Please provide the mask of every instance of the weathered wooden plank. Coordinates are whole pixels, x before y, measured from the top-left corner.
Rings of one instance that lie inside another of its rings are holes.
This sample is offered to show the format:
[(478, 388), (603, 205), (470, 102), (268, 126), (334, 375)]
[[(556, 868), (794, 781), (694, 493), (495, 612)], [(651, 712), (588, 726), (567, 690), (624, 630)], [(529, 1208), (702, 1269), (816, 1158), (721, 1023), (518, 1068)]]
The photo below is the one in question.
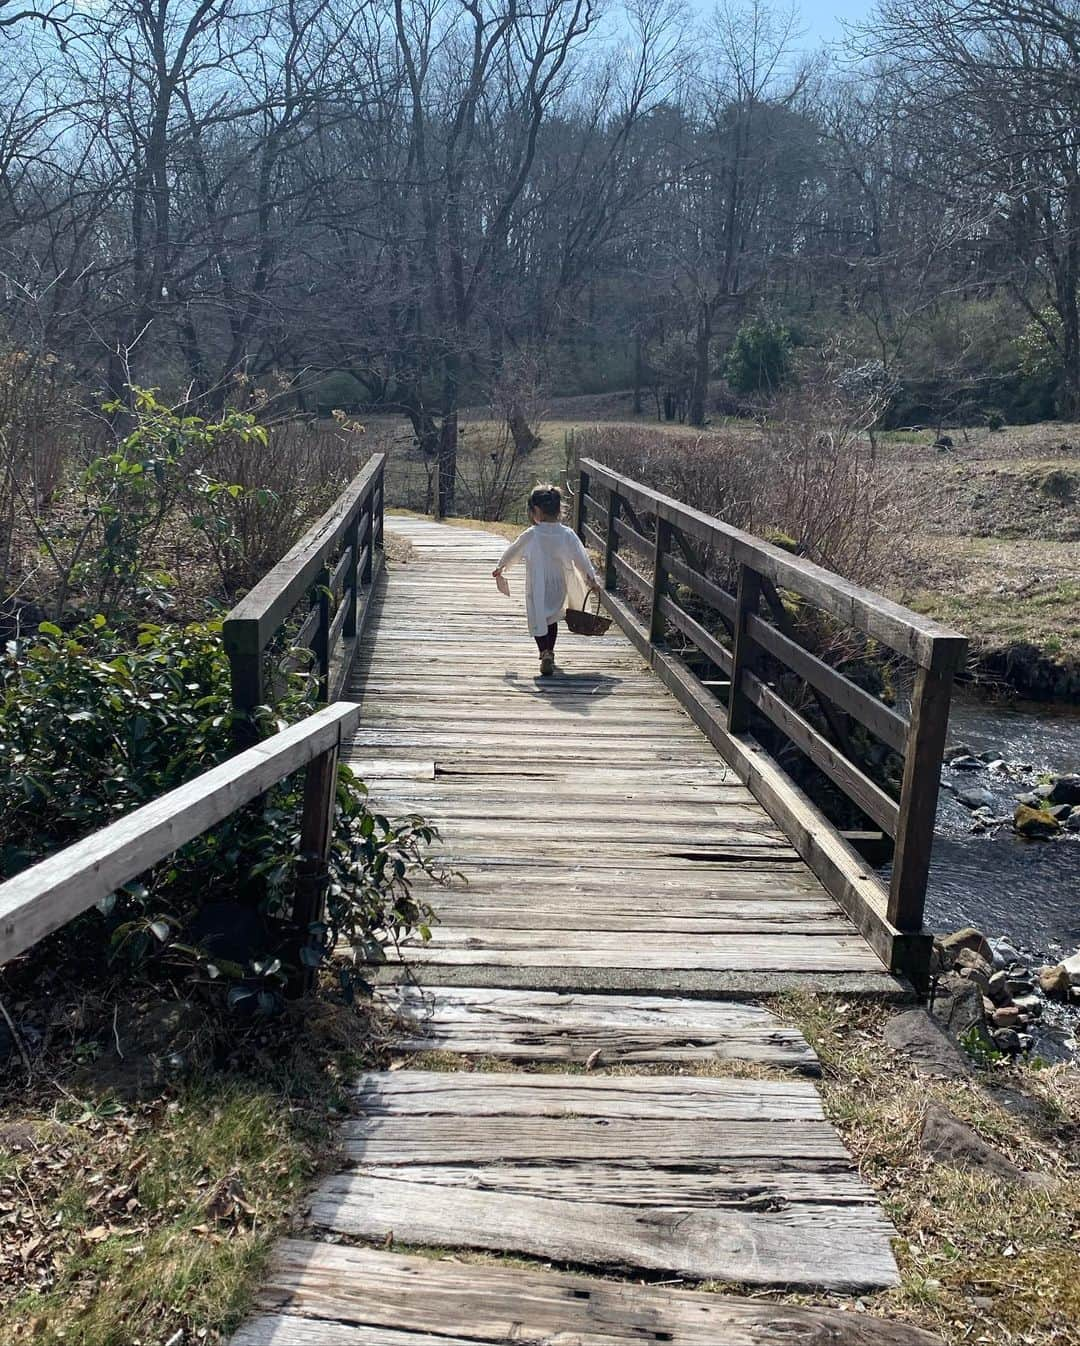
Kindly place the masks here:
[[(628, 941), (623, 934), (574, 932), (565, 939), (551, 940), (542, 932), (493, 931), (486, 935), (468, 935), (465, 942), (456, 942), (453, 932), (435, 927), (431, 941), (407, 940), (400, 945), (404, 958), (411, 963), (478, 967), (506, 963), (519, 968), (647, 968), (673, 970), (824, 971), (879, 970), (880, 963), (858, 935), (809, 935), (800, 933), (700, 936), (687, 946), (682, 942)], [(533, 938), (517, 941), (507, 938), (519, 932)]]
[(409, 986), (386, 988), (378, 993), (380, 1001), (398, 1017), (394, 1045), (405, 1051), (439, 1050), (523, 1060), (591, 1062), (596, 1068), (621, 1063), (702, 1060), (742, 1060), (817, 1073), (817, 1057), (800, 1033), (757, 1006), (658, 997), (580, 996), (474, 988), (440, 988), (430, 992)]
[(640, 1162), (656, 1167), (692, 1167), (703, 1170), (745, 1159), (793, 1160), (806, 1167), (827, 1163), (848, 1164), (848, 1156), (830, 1123), (808, 1120), (797, 1124), (766, 1121), (697, 1121), (691, 1129), (683, 1120), (553, 1117), (529, 1121), (519, 1117), (492, 1117), (480, 1124), (477, 1119), (411, 1116), (346, 1119), (341, 1132), (345, 1153), (355, 1162), (403, 1165), (414, 1163), (562, 1162), (580, 1164), (597, 1160), (623, 1164)]
[(646, 1166), (628, 1167), (604, 1164), (565, 1167), (556, 1165), (410, 1165), (406, 1171), (391, 1166), (363, 1165), (359, 1171), (366, 1177), (487, 1191), (551, 1197), (559, 1201), (673, 1208), (731, 1206), (744, 1210), (780, 1208), (785, 1205), (876, 1205), (877, 1197), (854, 1170), (844, 1171), (834, 1168), (815, 1170), (778, 1166), (755, 1168), (748, 1163), (702, 1172), (686, 1169), (652, 1170)]
[(28, 869), (0, 885), (0, 964), (5, 962), (267, 790), (272, 785), (334, 747), (358, 720), (360, 708), (350, 703), (337, 703), (261, 742)]
[(416, 1183), (404, 1172), (399, 1179), (375, 1179), (359, 1173), (325, 1180), (315, 1191), (311, 1208), (312, 1223), (340, 1232), (382, 1241), (392, 1237), (410, 1243), (518, 1251), (569, 1263), (640, 1268), (753, 1284), (786, 1284), (856, 1292), (898, 1284), (899, 1278), (889, 1244), (891, 1228), (874, 1206), (786, 1205), (779, 1209), (737, 1210), (727, 1208), (624, 1206)]
[[(551, 1270), (530, 1270), (399, 1255), (363, 1248), (286, 1239), (274, 1252), (258, 1305), (266, 1316), (252, 1321), (234, 1339), (234, 1346), (429, 1346), (479, 1342), (502, 1346), (511, 1341), (543, 1346), (653, 1346), (660, 1340), (675, 1346), (864, 1346), (940, 1346), (938, 1339), (906, 1324), (853, 1312), (804, 1308), (753, 1297), (725, 1296), (657, 1286), (624, 1283)], [(310, 1325), (326, 1336), (303, 1336)]]
[(349, 1091), (366, 1117), (430, 1116), (473, 1117), (566, 1117), (801, 1121), (825, 1119), (818, 1096), (812, 1084), (799, 1081), (767, 1081), (700, 1077), (632, 1076), (615, 1077), (456, 1071), (381, 1071), (362, 1074)]
[(459, 939), (479, 929), (534, 933), (533, 940), (542, 936), (549, 942), (562, 931), (680, 936), (687, 937), (784, 931), (819, 934), (851, 934), (852, 923), (833, 909), (818, 910), (806, 903), (787, 906), (781, 911), (769, 910), (766, 902), (730, 904), (727, 915), (686, 916), (679, 914), (618, 912), (610, 913), (584, 909), (581, 900), (554, 909), (548, 901), (540, 911), (523, 900), (520, 905), (466, 905), (444, 895), (439, 902), (438, 930), (453, 930)]

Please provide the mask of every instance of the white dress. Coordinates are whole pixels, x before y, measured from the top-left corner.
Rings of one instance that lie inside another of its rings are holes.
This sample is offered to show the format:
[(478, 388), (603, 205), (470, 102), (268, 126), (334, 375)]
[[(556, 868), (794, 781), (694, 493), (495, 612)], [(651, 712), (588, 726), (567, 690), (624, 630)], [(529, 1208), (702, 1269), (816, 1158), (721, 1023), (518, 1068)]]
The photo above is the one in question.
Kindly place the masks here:
[(526, 609), (530, 632), (534, 637), (546, 635), (549, 625), (563, 620), (567, 606), (581, 608), (587, 593), (587, 582), (599, 583), (596, 573), (580, 540), (570, 528), (558, 522), (543, 522), (526, 529), (506, 550), (498, 564), (498, 569), (506, 569), (523, 560), (526, 568)]

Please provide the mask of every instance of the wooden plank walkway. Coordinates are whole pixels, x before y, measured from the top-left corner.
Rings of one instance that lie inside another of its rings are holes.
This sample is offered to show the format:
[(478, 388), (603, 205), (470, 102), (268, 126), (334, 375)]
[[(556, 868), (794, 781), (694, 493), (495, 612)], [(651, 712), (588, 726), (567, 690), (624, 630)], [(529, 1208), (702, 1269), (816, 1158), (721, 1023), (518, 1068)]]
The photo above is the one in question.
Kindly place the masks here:
[(441, 826), (445, 860), (468, 879), (450, 890), (426, 889), (441, 916), (430, 944), (408, 941), (402, 950), (429, 985), (741, 995), (799, 986), (857, 994), (901, 995), (899, 985), (755, 800), (615, 628), (600, 641), (560, 634), (557, 656), (564, 672), (542, 680), (522, 613), (521, 578), (511, 573), (513, 601), (499, 595), (489, 573), (506, 542), (496, 535), (414, 519), (390, 518), (386, 527), (412, 545), (408, 563), (392, 563), (367, 630), (349, 695), (362, 703), (362, 723), (346, 755), (368, 783), (375, 805), (387, 812), (418, 811)]
[[(353, 1112), (339, 1130), (344, 1170), (321, 1181), (309, 1202), (307, 1235), (277, 1247), (253, 1315), (232, 1346), (463, 1346), (513, 1342), (575, 1346), (765, 1346), (782, 1341), (810, 1346), (936, 1346), (931, 1335), (868, 1315), (646, 1284), (657, 1277), (853, 1294), (897, 1284), (891, 1228), (824, 1113), (813, 1082), (818, 1058), (798, 1030), (744, 997), (791, 985), (881, 996), (903, 993), (782, 836), (621, 638), (559, 643), (570, 671), (541, 683), (519, 611), (498, 597), (489, 578), (501, 539), (419, 521), (393, 521), (413, 544), (413, 560), (392, 566), (351, 692), (363, 714), (350, 754), (383, 812), (418, 811), (441, 825), (443, 855), (469, 882), (426, 889), (441, 918), (430, 946), (409, 942), (401, 964), (374, 969), (380, 1002), (397, 1016), (396, 1050), (467, 1067), (368, 1072), (353, 1084)], [(537, 1260), (534, 1268), (393, 1252), (394, 1244), (514, 1254)], [(733, 1074), (692, 1074), (693, 1062), (739, 1064)], [(563, 1268), (601, 1268), (610, 1279), (591, 1279)], [(627, 1074), (639, 1062), (669, 1073)], [(507, 1071), (509, 1061), (542, 1068)]]
[(616, 1266), (766, 1285), (788, 1284), (854, 1292), (897, 1283), (889, 1239), (894, 1233), (854, 1169), (810, 1082), (795, 1080), (402, 1071), (365, 1074), (355, 1087), (360, 1117), (344, 1123), (341, 1142), (352, 1168), (319, 1184), (310, 1215), (315, 1226), (372, 1240), (514, 1251), (577, 1265)]

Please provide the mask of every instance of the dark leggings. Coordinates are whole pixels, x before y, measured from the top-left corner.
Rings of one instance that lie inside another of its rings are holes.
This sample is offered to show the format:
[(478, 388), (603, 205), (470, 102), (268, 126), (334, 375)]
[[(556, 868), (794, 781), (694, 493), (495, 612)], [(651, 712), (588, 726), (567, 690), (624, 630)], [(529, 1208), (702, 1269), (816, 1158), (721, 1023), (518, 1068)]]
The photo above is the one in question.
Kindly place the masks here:
[(535, 637), (538, 648), (541, 654), (554, 651), (558, 633), (558, 628), (557, 624), (553, 623), (549, 625), (546, 635)]

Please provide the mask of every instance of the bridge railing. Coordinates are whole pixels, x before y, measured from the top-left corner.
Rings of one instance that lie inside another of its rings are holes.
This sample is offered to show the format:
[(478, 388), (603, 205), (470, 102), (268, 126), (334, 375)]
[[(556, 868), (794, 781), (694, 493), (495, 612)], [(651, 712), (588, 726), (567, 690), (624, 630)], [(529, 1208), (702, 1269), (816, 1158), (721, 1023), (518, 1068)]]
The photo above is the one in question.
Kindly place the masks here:
[[(966, 638), (837, 575), (587, 459), (581, 459), (575, 526), (582, 540), (602, 554), (607, 606), (621, 627), (777, 823), (890, 968), (923, 984), (929, 964), (930, 936), (923, 934), (923, 912), (952, 682), (966, 650)], [(892, 709), (802, 644), (782, 594), (879, 643), (914, 666), (909, 714)], [(751, 733), (759, 717), (776, 729), (892, 840), (892, 871), (888, 886)], [(851, 721), (904, 759), (898, 798), (869, 776), (851, 746)], [(728, 679), (726, 708), (669, 646), (667, 631), (674, 631)], [(793, 675), (816, 703), (825, 732), (782, 696), (766, 673), (765, 663)], [(694, 596), (694, 613), (678, 597), (678, 585)]]
[(329, 510), (300, 539), (230, 612), (224, 622), (224, 643), (230, 661), (233, 705), (245, 717), (268, 700), (267, 652), (297, 608), (307, 606), (289, 650), (311, 650), (321, 702), (333, 701), (345, 684), (356, 647), (369, 610), (371, 594), (383, 564), (383, 535), (385, 454), (375, 454)]
[[(306, 768), (293, 920), (301, 945), (308, 927), (319, 919), (324, 901), (340, 742), (352, 732), (359, 718), (360, 706), (342, 702), (322, 709), (21, 872), (0, 885), (0, 966), (140, 875), (299, 769)], [(293, 989), (300, 989), (310, 978), (298, 966)]]

